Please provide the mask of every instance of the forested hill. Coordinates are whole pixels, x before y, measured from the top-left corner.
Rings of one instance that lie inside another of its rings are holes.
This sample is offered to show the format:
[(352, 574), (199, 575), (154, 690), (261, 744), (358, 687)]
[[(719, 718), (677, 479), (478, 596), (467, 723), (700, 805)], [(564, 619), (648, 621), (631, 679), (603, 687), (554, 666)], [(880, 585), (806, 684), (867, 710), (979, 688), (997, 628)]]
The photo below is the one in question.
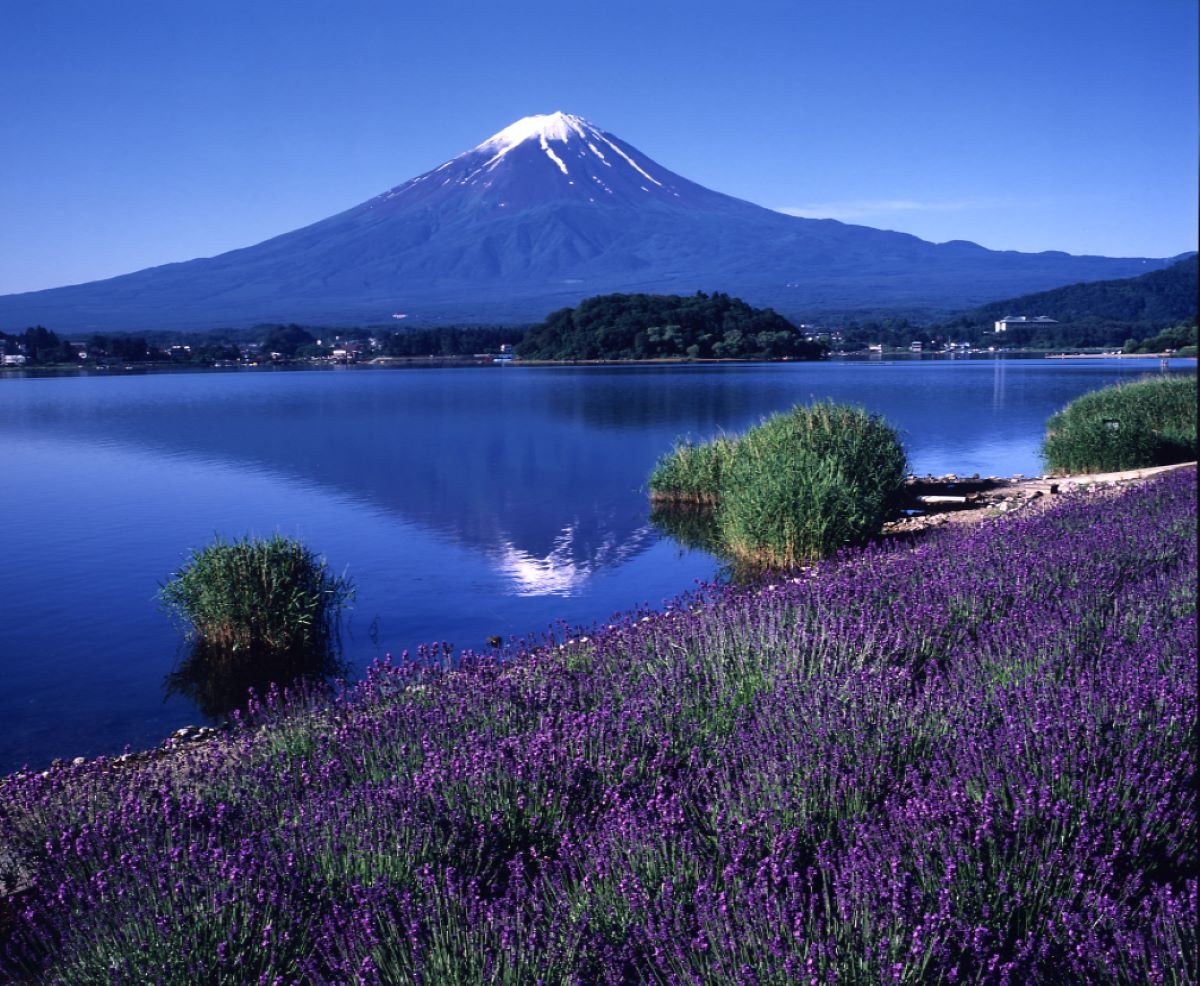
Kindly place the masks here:
[(1118, 342), (1129, 336), (1141, 338), (1169, 325), (1196, 320), (1197, 312), (1199, 258), (1194, 254), (1166, 268), (1130, 278), (1080, 283), (988, 304), (972, 310), (949, 323), (947, 327), (983, 325), (988, 326), (1007, 315), (1045, 315), (1058, 321), (1067, 332), (1094, 331), (1108, 327), (1118, 334), (1111, 341)]
[(728, 358), (765, 359), (782, 358), (817, 359), (825, 352), (821, 345), (806, 341), (794, 325), (771, 309), (757, 309), (724, 293), (688, 295), (610, 294), (587, 299), (575, 307), (554, 311), (545, 321), (531, 328), (516, 350), (522, 358), (564, 360), (581, 359)]

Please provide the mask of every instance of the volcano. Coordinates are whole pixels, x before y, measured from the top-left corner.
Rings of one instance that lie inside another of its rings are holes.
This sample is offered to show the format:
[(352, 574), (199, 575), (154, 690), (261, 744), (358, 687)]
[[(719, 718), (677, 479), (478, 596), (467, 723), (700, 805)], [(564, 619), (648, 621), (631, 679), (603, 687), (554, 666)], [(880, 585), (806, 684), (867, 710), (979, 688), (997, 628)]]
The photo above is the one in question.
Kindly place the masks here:
[(379, 324), (402, 312), (411, 324), (532, 321), (590, 295), (616, 291), (672, 293), (719, 290), (794, 316), (825, 311), (893, 307), (949, 310), (1071, 283), (1130, 276), (1167, 266), (1169, 259), (1123, 258), (992, 251), (965, 240), (935, 244), (907, 234), (825, 220), (792, 217), (700, 186), (662, 167), (630, 144), (579, 117), (559, 112), (523, 118), (462, 155), (349, 210), (250, 247), (94, 282), (0, 297), (0, 328), (11, 331), (39, 323), (57, 331), (237, 326), (258, 323)]

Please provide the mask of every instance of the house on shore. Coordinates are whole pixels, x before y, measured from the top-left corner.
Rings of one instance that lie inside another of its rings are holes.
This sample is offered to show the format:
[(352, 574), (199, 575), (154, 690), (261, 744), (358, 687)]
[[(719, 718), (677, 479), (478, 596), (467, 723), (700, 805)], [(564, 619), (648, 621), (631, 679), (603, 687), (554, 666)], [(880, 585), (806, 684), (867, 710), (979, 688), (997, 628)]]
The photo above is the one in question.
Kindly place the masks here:
[(1023, 316), (1006, 316), (994, 323), (994, 334), (1004, 334), (1011, 327), (1035, 326), (1053, 324), (1058, 324), (1058, 320), (1042, 315), (1032, 317), (1021, 315)]

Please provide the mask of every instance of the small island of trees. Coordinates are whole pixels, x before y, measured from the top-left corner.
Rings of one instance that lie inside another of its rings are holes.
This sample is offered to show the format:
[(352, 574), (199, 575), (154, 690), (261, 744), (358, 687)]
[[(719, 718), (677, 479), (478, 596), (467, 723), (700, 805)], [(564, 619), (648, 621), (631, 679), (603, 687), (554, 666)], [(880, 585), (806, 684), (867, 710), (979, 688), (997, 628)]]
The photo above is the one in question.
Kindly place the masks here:
[(531, 328), (517, 347), (517, 354), (526, 359), (557, 360), (690, 359), (719, 358), (746, 359), (818, 359), (826, 353), (823, 345), (805, 340), (792, 323), (771, 309), (757, 309), (727, 294), (698, 292), (691, 296), (636, 294), (609, 294), (586, 299), (574, 308), (564, 308), (549, 315), (544, 322)]

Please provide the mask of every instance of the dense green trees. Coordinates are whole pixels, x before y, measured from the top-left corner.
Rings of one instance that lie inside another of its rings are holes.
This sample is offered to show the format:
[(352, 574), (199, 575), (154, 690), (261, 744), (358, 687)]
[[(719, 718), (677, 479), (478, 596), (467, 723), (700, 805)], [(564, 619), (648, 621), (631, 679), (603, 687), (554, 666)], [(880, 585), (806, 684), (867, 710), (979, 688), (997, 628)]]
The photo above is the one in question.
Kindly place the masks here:
[(306, 329), (295, 324), (269, 326), (260, 341), (262, 353), (278, 353), (281, 357), (288, 358), (295, 357), (301, 348), (312, 345), (316, 342), (316, 337)]
[(514, 345), (522, 339), (526, 331), (524, 326), (485, 326), (450, 326), (403, 330), (392, 333), (375, 333), (375, 337), (380, 340), (380, 350), (384, 355), (400, 357), (440, 357), (469, 356), (476, 353), (497, 353), (502, 345)]
[[(274, 352), (286, 360), (328, 355), (345, 340), (359, 341), (361, 352), (398, 357), (459, 357), (496, 352), (508, 344), (523, 358), (552, 360), (631, 359), (817, 359), (826, 353), (827, 343), (806, 340), (793, 323), (772, 309), (759, 309), (721, 292), (694, 295), (612, 294), (589, 298), (575, 307), (558, 310), (534, 327), (488, 324), (415, 327), (388, 325), (347, 327), (270, 324), (196, 332), (153, 332), (143, 336), (112, 333), (87, 339), (88, 363), (162, 361), (199, 364), (237, 360), (243, 348), (251, 359)], [(912, 309), (821, 313), (823, 328), (834, 350), (859, 351), (876, 344), (904, 349), (920, 341), (927, 351), (955, 343), (1018, 349), (1126, 348), (1127, 352), (1179, 350), (1196, 343), (1198, 263), (1195, 255), (1136, 278), (1077, 284), (985, 305), (961, 314)], [(78, 348), (45, 327), (35, 326), (15, 335), (0, 332), (0, 354), (23, 354), (30, 365), (80, 362)], [(1016, 324), (1001, 336), (994, 333), (994, 322), (1006, 315), (1047, 315), (1057, 321)]]
[(560, 360), (686, 358), (815, 359), (823, 355), (824, 347), (805, 340), (791, 323), (771, 309), (756, 309), (728, 294), (699, 292), (692, 296), (633, 294), (613, 294), (589, 298), (576, 307), (555, 311), (542, 323), (531, 328), (516, 350), (522, 358)]
[[(984, 305), (925, 331), (961, 341), (999, 343), (1007, 347), (1056, 348), (1089, 347), (1119, 347), (1132, 338), (1135, 344), (1167, 327), (1181, 323), (1195, 324), (1197, 314), (1198, 258), (1195, 254), (1166, 268), (1132, 278), (1076, 284)], [(1004, 336), (994, 336), (993, 323), (1007, 315), (1046, 315), (1058, 322), (1011, 327)]]
[(1195, 322), (1189, 324), (1184, 323), (1164, 329), (1155, 335), (1139, 341), (1133, 338), (1127, 339), (1124, 348), (1125, 353), (1161, 353), (1169, 350), (1177, 351), (1192, 347), (1193, 353), (1197, 344), (1197, 326)]
[(86, 340), (89, 353), (101, 354), (125, 363), (143, 362), (154, 359), (162, 359), (164, 354), (150, 345), (144, 336), (102, 335), (92, 335)]
[(41, 325), (28, 328), (19, 334), (7, 334), (0, 331), (0, 355), (24, 355), (29, 365), (41, 365), (78, 362), (78, 352), (68, 342)]
[[(42, 326), (33, 326), (18, 334), (6, 334), (0, 331), (0, 353), (7, 355), (24, 355), (28, 366), (115, 363), (125, 364), (170, 361), (177, 361), (186, 356), (186, 361), (193, 361), (192, 353), (177, 354), (149, 340), (143, 335), (111, 334), (92, 334), (88, 336), (76, 336), (69, 340)], [(207, 346), (211, 347), (215, 341), (208, 337)], [(239, 358), (236, 348), (232, 358)], [(228, 347), (222, 347), (221, 352), (228, 352)]]

